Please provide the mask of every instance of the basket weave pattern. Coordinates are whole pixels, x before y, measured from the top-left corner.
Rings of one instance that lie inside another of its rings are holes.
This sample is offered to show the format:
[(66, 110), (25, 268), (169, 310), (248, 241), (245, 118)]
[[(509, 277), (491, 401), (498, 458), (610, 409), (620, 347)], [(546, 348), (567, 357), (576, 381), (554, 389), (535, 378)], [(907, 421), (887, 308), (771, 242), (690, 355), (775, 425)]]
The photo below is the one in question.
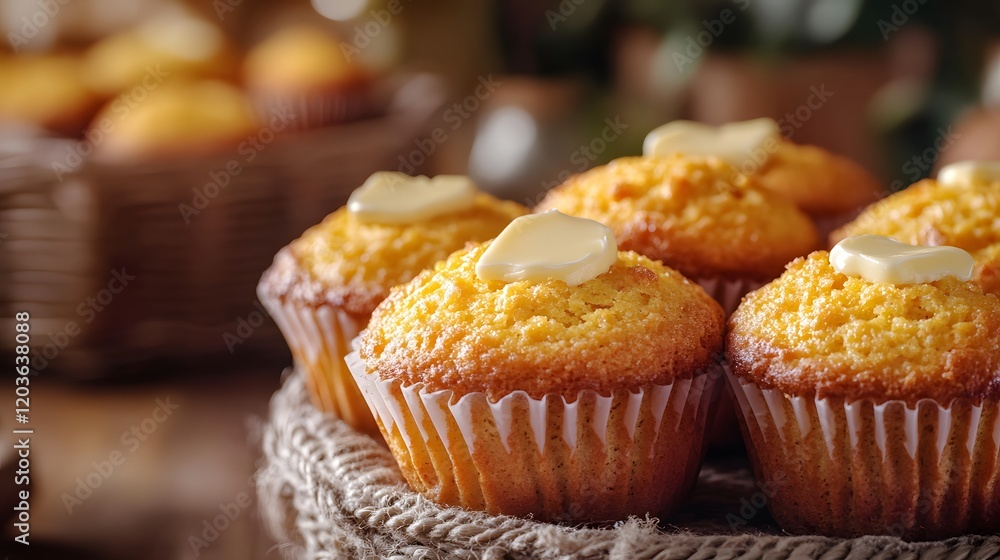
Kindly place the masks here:
[(444, 559), (448, 558), (517, 559), (571, 559), (662, 560), (695, 557), (781, 560), (819, 558), (826, 560), (881, 558), (986, 560), (1000, 557), (1000, 537), (968, 536), (938, 542), (908, 543), (892, 537), (867, 537), (845, 540), (813, 536), (786, 536), (750, 525), (731, 529), (725, 512), (737, 513), (740, 505), (731, 503), (733, 488), (753, 488), (747, 471), (704, 467), (698, 488), (683, 513), (664, 529), (655, 520), (631, 518), (611, 528), (578, 528), (438, 506), (407, 488), (393, 458), (381, 444), (311, 407), (301, 375), (288, 371), (284, 385), (271, 400), (271, 417), (263, 438), (264, 460), (257, 478), (260, 513), (286, 557), (314, 560), (340, 558)]

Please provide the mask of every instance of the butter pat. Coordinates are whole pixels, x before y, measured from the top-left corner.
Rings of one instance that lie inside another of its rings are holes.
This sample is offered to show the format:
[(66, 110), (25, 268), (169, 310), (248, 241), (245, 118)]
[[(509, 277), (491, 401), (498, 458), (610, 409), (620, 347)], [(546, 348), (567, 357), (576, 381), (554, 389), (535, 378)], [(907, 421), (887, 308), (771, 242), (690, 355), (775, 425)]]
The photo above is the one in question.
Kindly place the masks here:
[(618, 258), (617, 244), (612, 231), (604, 225), (592, 220), (565, 215), (555, 210), (540, 214), (519, 217), (506, 227), (482, 254), (476, 266), (476, 274), (482, 280), (523, 281), (540, 282), (552, 279), (561, 280), (572, 286), (579, 285), (608, 271)]
[(931, 247), (909, 245), (886, 237), (875, 235), (862, 235), (842, 240), (831, 250), (829, 260), (834, 269), (843, 274), (860, 277), (870, 282), (897, 284), (912, 284), (934, 282), (950, 275), (967, 282), (972, 276), (974, 261), (970, 254), (959, 248), (947, 246)]
[(454, 175), (442, 175), (431, 178), (423, 176), (413, 177), (402, 173), (381, 171), (371, 175), (362, 186), (352, 193), (347, 204), (348, 211), (362, 221), (371, 223), (390, 224), (403, 224), (421, 222), (437, 216), (467, 209), (474, 205), (478, 189), (469, 177)]
[(643, 146), (643, 155), (649, 157), (661, 157), (678, 153), (693, 156), (715, 156), (737, 167), (748, 161), (754, 161), (757, 165), (764, 164), (760, 160), (762, 156), (766, 159), (775, 148), (781, 137), (779, 128), (776, 122), (769, 118), (761, 118), (752, 120), (732, 123), (716, 127), (692, 121), (679, 120), (668, 123), (653, 130), (646, 136)]
[(951, 186), (959, 186), (985, 183), (1000, 182), (1000, 162), (974, 161), (962, 161), (945, 166), (938, 172), (937, 179), (939, 183)]

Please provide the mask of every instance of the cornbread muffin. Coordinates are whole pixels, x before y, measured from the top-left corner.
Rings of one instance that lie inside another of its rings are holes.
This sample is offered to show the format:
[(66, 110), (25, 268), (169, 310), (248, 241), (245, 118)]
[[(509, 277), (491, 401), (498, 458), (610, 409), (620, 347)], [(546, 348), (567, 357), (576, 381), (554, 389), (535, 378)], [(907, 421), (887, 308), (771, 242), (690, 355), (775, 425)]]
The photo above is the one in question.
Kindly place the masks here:
[(528, 212), (523, 206), (478, 193), (471, 207), (408, 224), (365, 223), (345, 207), (337, 210), (278, 253), (272, 266), (264, 273), (258, 288), (259, 296), (282, 331), (291, 349), (297, 366), (304, 371), (314, 404), (322, 410), (333, 413), (358, 429), (373, 434), (379, 431), (343, 360), (350, 349), (350, 342), (367, 323), (374, 309), (389, 293), (391, 287), (406, 282), (466, 244), (493, 238), (513, 219)]
[(70, 136), (78, 137), (100, 103), (98, 97), (85, 85), (78, 58), (66, 55), (19, 55), (15, 56), (0, 56), (0, 82), (9, 85), (0, 89), (0, 124), (8, 123), (27, 124)]
[[(611, 227), (622, 249), (635, 251), (676, 269), (697, 282), (722, 305), (727, 315), (735, 309), (743, 295), (778, 276), (786, 263), (819, 247), (820, 238), (811, 220), (789, 201), (762, 188), (757, 180), (747, 176), (720, 159), (676, 155), (664, 157), (634, 157), (622, 158), (571, 178), (548, 194), (535, 211), (555, 208), (565, 213), (595, 219)], [(739, 445), (739, 434), (733, 405), (725, 396), (712, 423), (710, 441), (717, 446)]]
[(700, 465), (707, 409), (716, 395), (724, 322), (722, 310), (700, 287), (660, 263), (631, 252), (621, 252), (607, 271), (574, 287), (558, 279), (512, 281), (481, 280), (475, 268), (490, 242), (460, 251), (397, 289), (379, 306), (348, 363), (371, 405), (383, 434), (411, 487), (438, 502), (491, 512), (570, 522), (608, 521), (634, 514), (668, 514), (689, 491)]
[(815, 146), (796, 144), (787, 140), (781, 140), (774, 151), (763, 164), (756, 168), (754, 175), (762, 187), (790, 199), (814, 220), (823, 236), (855, 217), (862, 208), (875, 201), (885, 189), (868, 171), (853, 161)]
[(813, 218), (824, 236), (832, 230), (853, 218), (862, 207), (876, 200), (883, 189), (876, 179), (856, 163), (815, 146), (796, 144), (787, 138), (783, 127), (769, 117), (714, 126), (697, 122), (680, 120), (667, 123), (651, 131), (644, 140), (643, 155), (649, 157), (671, 157), (681, 155), (689, 157), (716, 157), (729, 163), (743, 173), (756, 179), (761, 187), (786, 197)]
[(934, 246), (945, 245), (958, 247), (972, 254), (976, 261), (973, 281), (986, 291), (1000, 296), (1000, 183), (984, 182), (965, 185), (950, 185), (927, 179), (882, 200), (866, 209), (857, 219), (831, 234), (831, 244), (846, 237), (867, 234), (883, 235), (909, 244)]
[(951, 275), (930, 283), (888, 284), (836, 272), (826, 252), (817, 252), (791, 263), (781, 278), (747, 296), (730, 319), (726, 353), (734, 371), (730, 381), (742, 410), (742, 422), (759, 480), (777, 483), (768, 507), (786, 531), (846, 536), (889, 534), (909, 539), (935, 539), (969, 533), (996, 532), (1000, 503), (1000, 363), (1000, 300)]
[(296, 115), (296, 128), (315, 128), (363, 117), (368, 110), (372, 78), (362, 66), (346, 57), (340, 41), (334, 36), (318, 28), (307, 26), (285, 27), (252, 49), (245, 60), (243, 71), (246, 83), (262, 114), (290, 110)]
[(196, 156), (228, 149), (235, 151), (238, 144), (257, 132), (258, 128), (251, 106), (240, 90), (222, 82), (207, 81), (166, 84), (151, 92), (145, 100), (126, 111), (115, 101), (104, 107), (91, 124), (95, 136), (100, 134), (103, 140), (95, 144), (94, 157), (100, 161), (114, 163), (147, 163), (165, 159)]
[(567, 214), (590, 218), (606, 224), (614, 231), (620, 247), (663, 262), (693, 279), (767, 281), (779, 275), (787, 262), (816, 248), (821, 242), (809, 218), (784, 199), (761, 189), (757, 181), (742, 174), (718, 158), (659, 157), (625, 157), (575, 176), (551, 191), (538, 206), (537, 211), (557, 209)]
[(238, 61), (235, 49), (218, 27), (183, 10), (171, 7), (163, 10), (139, 26), (108, 37), (93, 45), (85, 54), (83, 72), (89, 86), (106, 97), (112, 97), (124, 92), (137, 100), (145, 93), (155, 89), (164, 81), (203, 79), (230, 79), (235, 77)]

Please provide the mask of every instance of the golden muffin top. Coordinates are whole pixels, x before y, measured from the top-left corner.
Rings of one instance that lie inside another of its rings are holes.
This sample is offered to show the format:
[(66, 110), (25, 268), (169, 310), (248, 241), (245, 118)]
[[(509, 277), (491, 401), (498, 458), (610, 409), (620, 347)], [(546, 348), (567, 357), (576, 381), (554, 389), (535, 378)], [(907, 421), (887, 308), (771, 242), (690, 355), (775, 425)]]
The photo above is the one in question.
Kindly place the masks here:
[(78, 134), (97, 104), (97, 97), (85, 84), (78, 59), (72, 56), (56, 55), (20, 55), (0, 57), (0, 82), (9, 85), (0, 89), (0, 121), (28, 123), (74, 135)]
[(885, 189), (874, 177), (857, 163), (818, 147), (782, 141), (775, 152), (768, 158), (754, 176), (758, 179), (762, 187), (782, 195), (793, 201), (799, 208), (813, 216), (826, 216), (839, 214), (860, 208), (876, 200)]
[(495, 237), (515, 218), (527, 213), (527, 209), (516, 203), (499, 200), (484, 193), (478, 193), (472, 207), (410, 224), (383, 224), (362, 222), (345, 208), (341, 208), (307, 231), (276, 256), (274, 264), (265, 275), (261, 288), (277, 298), (292, 298), (311, 305), (329, 304), (344, 308), (351, 313), (367, 317), (388, 294), (393, 286), (404, 283), (470, 242), (481, 242)]
[(252, 49), (244, 64), (244, 73), (249, 84), (255, 89), (271, 90), (320, 88), (340, 84), (348, 85), (364, 81), (368, 78), (361, 66), (348, 60), (338, 39), (325, 31), (311, 26), (294, 26), (284, 28)]
[(231, 78), (238, 62), (235, 49), (217, 26), (179, 9), (169, 8), (139, 26), (102, 39), (88, 50), (84, 59), (84, 72), (90, 86), (108, 97), (133, 88), (145, 90), (155, 89), (164, 80), (216, 78)]
[(398, 378), (405, 384), (422, 383), (429, 391), (449, 389), (460, 395), (480, 391), (494, 400), (519, 389), (534, 397), (556, 393), (572, 398), (586, 388), (606, 394), (618, 389), (633, 389), (652, 383), (663, 384), (703, 372), (716, 361), (722, 349), (724, 322), (723, 310), (701, 288), (670, 268), (632, 252), (621, 252), (609, 271), (574, 287), (560, 280), (505, 282), (501, 280), (482, 281), (476, 274), (476, 264), (489, 242), (456, 253), (393, 292), (376, 310), (362, 338), (360, 353), (370, 373), (377, 373), (381, 379)]
[(748, 277), (763, 281), (776, 277), (789, 261), (819, 247), (820, 241), (812, 221), (789, 201), (761, 188), (759, 183), (717, 158), (691, 158), (677, 155), (668, 157), (632, 157), (622, 158), (573, 177), (550, 192), (540, 204), (538, 210), (557, 209), (567, 214), (594, 219), (611, 227), (622, 250), (632, 250), (661, 261), (691, 277)]
[(931, 246), (946, 245), (958, 247), (970, 253), (977, 262), (973, 280), (988, 292), (1000, 295), (1000, 183), (982, 183), (955, 185), (944, 184), (928, 178), (869, 207), (854, 221), (831, 234), (831, 241), (836, 242), (843, 238), (864, 234), (876, 234), (890, 237), (905, 243)]
[(251, 107), (243, 92), (227, 83), (212, 81), (166, 84), (148, 94), (147, 98), (132, 107), (118, 99), (106, 105), (94, 119), (90, 127), (104, 130), (104, 140), (95, 147), (98, 157), (105, 161), (143, 161), (161, 156), (192, 155), (236, 145), (259, 129)]
[(737, 375), (792, 395), (916, 401), (923, 397), (944, 400), (956, 397), (1000, 396), (1000, 299), (952, 276), (931, 283), (898, 285), (872, 282), (838, 273), (829, 262), (828, 252), (820, 251), (791, 263), (781, 278), (746, 296), (729, 321), (727, 355)]

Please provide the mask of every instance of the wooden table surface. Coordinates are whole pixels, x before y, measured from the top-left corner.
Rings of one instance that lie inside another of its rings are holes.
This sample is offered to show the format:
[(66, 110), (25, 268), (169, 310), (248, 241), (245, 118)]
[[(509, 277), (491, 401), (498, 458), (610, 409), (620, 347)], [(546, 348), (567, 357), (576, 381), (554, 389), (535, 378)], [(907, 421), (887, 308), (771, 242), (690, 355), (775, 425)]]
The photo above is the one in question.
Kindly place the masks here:
[[(12, 543), (9, 499), (10, 457), (3, 458), (3, 518), (6, 534), (0, 553), (12, 559), (61, 556), (73, 558), (220, 559), (281, 558), (258, 523), (252, 475), (259, 456), (256, 440), (261, 420), (266, 416), (269, 397), (278, 388), (281, 367), (267, 369), (197, 372), (145, 380), (87, 383), (66, 383), (40, 375), (31, 381), (31, 515), (30, 548)], [(0, 449), (11, 450), (12, 411), (0, 417)]]

